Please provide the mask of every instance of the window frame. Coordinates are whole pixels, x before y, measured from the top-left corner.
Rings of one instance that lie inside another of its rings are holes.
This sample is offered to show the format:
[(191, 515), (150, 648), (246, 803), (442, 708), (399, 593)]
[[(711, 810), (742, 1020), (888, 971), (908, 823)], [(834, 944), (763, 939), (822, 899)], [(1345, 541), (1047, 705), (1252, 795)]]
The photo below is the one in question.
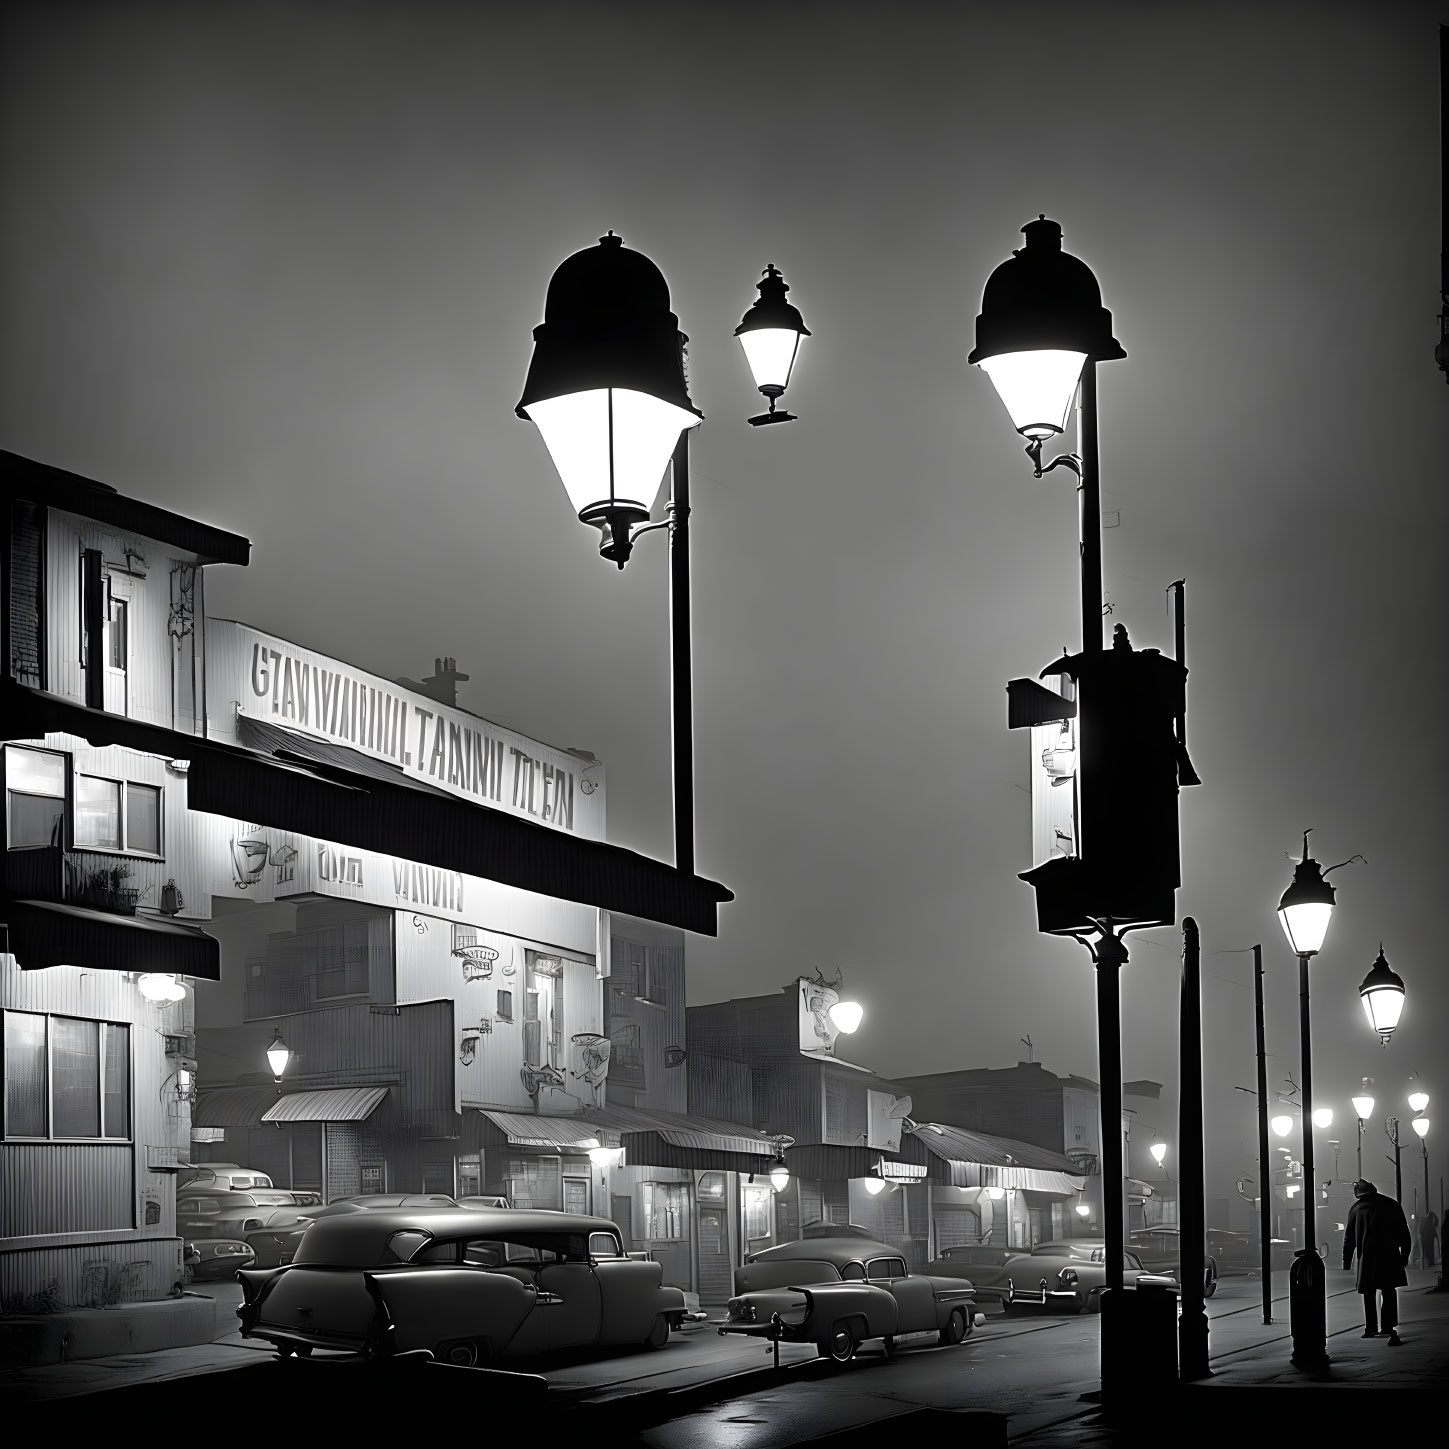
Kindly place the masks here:
[[(11, 1132), (8, 1088), (0, 1099), (3, 1132), (0, 1137), (5, 1143), (54, 1144), (60, 1145), (97, 1143), (114, 1145), (135, 1144), (136, 1097), (132, 1024), (101, 1018), (76, 1017), (64, 1013), (36, 1012), (8, 1008), (0, 1013), (0, 1048), (3, 1052), (4, 1026), (10, 1016), (41, 1018), (44, 1022), (44, 1133), (37, 1135)], [(95, 1135), (55, 1136), (55, 1083), (54, 1038), (51, 1024), (55, 1019), (95, 1026), (97, 1047), (94, 1078), (98, 1131)], [(110, 1124), (106, 1107), (106, 1086), (109, 1037), (105, 1027), (119, 1028), (126, 1032), (125, 1067), (125, 1135), (109, 1135), (106, 1130)]]
[[(110, 855), (135, 857), (148, 860), (165, 860), (165, 825), (164, 786), (75, 769), (70, 796), (70, 836), (74, 849)], [(116, 846), (84, 842), (78, 838), (79, 785), (81, 780), (94, 780), (117, 787), (117, 822), (120, 844)], [(133, 790), (154, 791), (156, 798), (156, 826), (157, 846), (155, 850), (133, 845), (130, 841), (128, 795)]]
[[(6, 743), (3, 748), (6, 798), (6, 819), (5, 824), (7, 849), (15, 850), (26, 849), (64, 848), (68, 839), (72, 809), (72, 785), (73, 775), (71, 757), (67, 752), (10, 743)], [(14, 829), (11, 798), (15, 795), (34, 800), (60, 800), (59, 839), (53, 839), (43, 846), (13, 844), (12, 838)], [(27, 790), (16, 790), (9, 784), (9, 762), (12, 754), (17, 756), (36, 755), (48, 756), (61, 762), (62, 785), (59, 794), (40, 794)]]

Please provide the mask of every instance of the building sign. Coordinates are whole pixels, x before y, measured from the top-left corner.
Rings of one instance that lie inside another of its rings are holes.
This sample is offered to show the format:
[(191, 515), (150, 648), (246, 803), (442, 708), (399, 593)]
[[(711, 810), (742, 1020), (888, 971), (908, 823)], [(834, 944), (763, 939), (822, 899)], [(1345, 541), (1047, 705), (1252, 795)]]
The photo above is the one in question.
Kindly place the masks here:
[(867, 1090), (867, 1147), (899, 1153), (903, 1121), (912, 1109), (912, 1098), (908, 1095), (897, 1097), (887, 1092)]
[(799, 1050), (812, 1053), (831, 1052), (838, 1032), (829, 1015), (830, 1008), (838, 1002), (839, 995), (835, 988), (807, 978), (799, 978)]
[(411, 779), (434, 786), (461, 799), (532, 820), (587, 840), (604, 838), (604, 778), (602, 765), (545, 745), (373, 675), (239, 623), (217, 620), (208, 624), (211, 699), (234, 700), (240, 715), (343, 746), (394, 766)]
[(913, 1182), (922, 1181), (929, 1175), (927, 1166), (883, 1159), (878, 1167), (883, 1179), (894, 1181)]

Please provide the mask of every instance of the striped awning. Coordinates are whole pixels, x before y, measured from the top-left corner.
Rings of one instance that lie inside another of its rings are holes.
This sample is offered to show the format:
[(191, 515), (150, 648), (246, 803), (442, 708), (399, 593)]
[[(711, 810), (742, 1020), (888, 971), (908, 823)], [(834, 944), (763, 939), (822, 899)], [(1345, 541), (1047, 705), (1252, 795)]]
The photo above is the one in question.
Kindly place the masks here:
[(388, 1087), (347, 1087), (298, 1091), (285, 1095), (263, 1114), (262, 1121), (270, 1123), (300, 1122), (305, 1123), (326, 1123), (362, 1121), (369, 1117), (387, 1095)]
[(1021, 1189), (1069, 1196), (1085, 1189), (1085, 1179), (1070, 1158), (1034, 1144), (994, 1137), (941, 1123), (917, 1123), (912, 1130), (913, 1137), (927, 1152), (932, 1167), (931, 1180), (956, 1187), (995, 1187)]
[(521, 1147), (580, 1147), (614, 1145), (599, 1127), (579, 1117), (555, 1117), (481, 1109), (482, 1115), (503, 1133), (510, 1145)]
[(194, 1127), (239, 1128), (253, 1127), (260, 1124), (266, 1111), (277, 1103), (278, 1093), (276, 1087), (224, 1087), (200, 1091), (193, 1109), (192, 1122)]
[(600, 1127), (617, 1134), (628, 1164), (642, 1166), (751, 1173), (765, 1171), (777, 1150), (773, 1142), (742, 1124), (689, 1114), (611, 1106), (589, 1110), (589, 1118)]

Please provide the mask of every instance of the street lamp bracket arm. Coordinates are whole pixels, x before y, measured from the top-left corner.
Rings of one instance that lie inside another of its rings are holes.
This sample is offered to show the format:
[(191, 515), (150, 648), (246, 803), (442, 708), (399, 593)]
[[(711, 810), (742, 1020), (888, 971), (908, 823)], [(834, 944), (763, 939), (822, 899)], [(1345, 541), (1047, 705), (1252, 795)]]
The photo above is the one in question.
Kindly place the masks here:
[(1033, 464), (1035, 478), (1040, 478), (1058, 466), (1067, 466), (1080, 480), (1082, 476), (1081, 460), (1077, 455), (1070, 453), (1059, 455), (1043, 465), (1041, 458), (1044, 439), (1031, 439), (1024, 450)]

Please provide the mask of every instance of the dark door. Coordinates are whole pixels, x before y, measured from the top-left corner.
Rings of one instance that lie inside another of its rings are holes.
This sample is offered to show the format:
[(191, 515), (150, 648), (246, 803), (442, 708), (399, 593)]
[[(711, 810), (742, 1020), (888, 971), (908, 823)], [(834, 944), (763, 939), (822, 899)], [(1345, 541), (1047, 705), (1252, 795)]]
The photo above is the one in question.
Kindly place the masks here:
[(725, 1205), (699, 1206), (698, 1262), (699, 1266), (699, 1296), (702, 1304), (721, 1305), (726, 1304), (732, 1293), (732, 1268), (729, 1247), (728, 1211)]
[(628, 1194), (616, 1194), (611, 1196), (611, 1217), (620, 1231), (624, 1252), (635, 1251), (632, 1235), (632, 1197)]

